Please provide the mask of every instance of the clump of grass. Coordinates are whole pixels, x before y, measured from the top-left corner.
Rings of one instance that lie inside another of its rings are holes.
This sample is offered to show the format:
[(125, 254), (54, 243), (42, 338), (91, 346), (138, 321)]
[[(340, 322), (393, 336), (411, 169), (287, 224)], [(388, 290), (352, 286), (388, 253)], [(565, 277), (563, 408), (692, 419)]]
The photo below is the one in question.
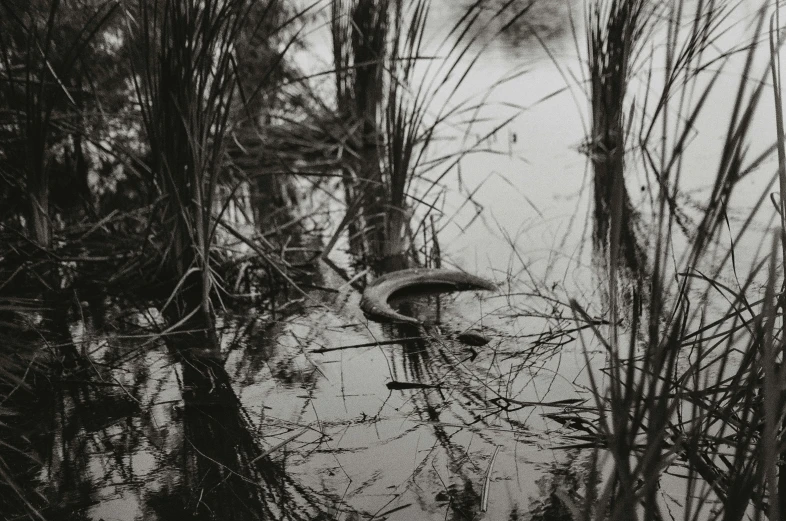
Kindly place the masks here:
[(167, 236), (159, 238), (161, 253), (161, 267), (166, 278), (175, 282), (171, 288), (173, 293), (167, 304), (176, 320), (194, 323), (209, 330), (213, 327), (211, 250), (216, 224), (213, 214), (217, 186), (224, 167), (226, 142), (237, 82), (234, 54), (236, 42), (246, 20), (250, 3), (244, 0), (212, 1), (141, 0), (125, 10), (128, 32), (133, 37), (131, 61), (134, 87), (145, 132), (151, 175), (164, 200), (160, 221)]
[(331, 4), (331, 26), (335, 79), (337, 116), (345, 129), (349, 156), (342, 166), (346, 202), (348, 208), (353, 214), (348, 223), (351, 247), (358, 255), (373, 255), (370, 249), (375, 241), (374, 232), (378, 235), (382, 228), (374, 223), (382, 216), (377, 210), (382, 202), (382, 171), (379, 115), (384, 101), (384, 69), (389, 37), (390, 1), (377, 2), (370, 0), (333, 0)]
[[(417, 232), (410, 227), (415, 205), (424, 201), (412, 193), (413, 180), (426, 178), (427, 173), (438, 172), (428, 180), (424, 197), (459, 163), (461, 157), (472, 152), (471, 144), (458, 153), (427, 161), (427, 154), (439, 128), (453, 116), (467, 116), (471, 125), (485, 103), (454, 99), (483, 53), (484, 30), (494, 26), (503, 15), (514, 9), (512, 2), (507, 2), (487, 18), (481, 2), (473, 3), (449, 30), (440, 43), (432, 48), (425, 40), (431, 1), (421, 0), (405, 3), (334, 0), (331, 22), (338, 116), (345, 130), (346, 158), (342, 165), (345, 188), (351, 247), (356, 253), (368, 255), (372, 261), (400, 257), (406, 254)], [(514, 13), (511, 20), (495, 32), (500, 33), (528, 11), (529, 4)], [(516, 113), (496, 128), (491, 134), (515, 118)]]
[[(618, 78), (629, 77), (631, 60), (625, 52), (617, 52), (615, 62), (595, 62), (592, 49), (604, 49), (610, 57), (608, 39), (632, 29), (619, 21), (618, 1), (600, 1), (594, 6), (590, 36), (590, 67), (594, 119), (612, 119), (603, 124), (619, 148), (606, 150), (603, 163), (593, 158), (596, 175), (600, 166), (612, 187), (603, 186), (611, 195), (608, 218), (608, 266), (609, 328), (593, 327), (592, 341), (602, 344), (607, 355), (602, 382), (595, 373), (589, 373), (598, 415), (599, 444), (607, 456), (607, 474), (600, 465), (587, 486), (583, 519), (668, 519), (670, 506), (677, 506), (682, 519), (742, 519), (756, 512), (778, 520), (784, 496), (779, 489), (783, 402), (779, 390), (783, 340), (778, 250), (776, 243), (755, 262), (744, 280), (739, 280), (733, 250), (761, 209), (766, 192), (749, 212), (731, 246), (713, 257), (719, 230), (725, 222), (729, 201), (740, 181), (756, 169), (777, 147), (769, 147), (759, 157), (746, 157), (753, 138), (752, 123), (766, 82), (751, 76), (767, 10), (760, 9), (750, 41), (736, 49), (710, 52), (720, 35), (730, 7), (722, 3), (698, 2), (691, 14), (682, 0), (664, 6), (666, 38), (664, 80), (657, 92), (650, 81), (656, 67), (653, 53), (646, 64), (644, 88), (654, 104), (625, 108), (624, 85), (614, 82), (619, 100), (603, 100), (612, 90), (597, 98), (595, 76), (605, 69)], [(690, 151), (689, 138), (715, 87), (718, 76), (738, 53), (744, 62), (710, 195), (692, 230), (678, 204), (684, 160)], [(620, 267), (632, 268), (625, 250), (626, 203), (621, 179), (633, 157), (639, 160), (653, 180), (653, 241), (648, 253), (651, 277), (637, 277), (627, 307), (619, 302)], [(624, 162), (621, 136), (632, 135), (634, 109), (642, 113), (637, 155), (630, 154)], [(673, 502), (661, 491), (665, 480), (680, 479), (684, 494)], [(674, 250), (674, 234), (687, 234), (685, 251)], [(751, 300), (748, 295), (758, 282), (766, 289), (762, 299)], [(586, 322), (590, 316), (573, 300), (575, 319)], [(720, 282), (724, 270), (733, 272), (734, 286)], [(636, 30), (640, 32), (658, 28), (653, 17)], [(775, 64), (777, 44), (770, 51)], [(605, 105), (611, 112), (596, 114)], [(719, 298), (729, 305), (719, 309)]]
[(0, 3), (0, 16), (3, 21), (0, 33), (0, 99), (4, 107), (0, 122), (3, 147), (0, 153), (3, 199), (8, 205), (15, 206), (11, 193), (21, 192), (25, 199), (24, 221), (28, 236), (42, 248), (50, 248), (53, 236), (53, 218), (51, 204), (51, 174), (55, 145), (68, 135), (67, 128), (77, 128), (82, 115), (79, 99), (86, 97), (74, 75), (86, 50), (117, 8), (116, 2), (98, 2), (85, 7), (64, 6), (61, 0), (18, 2), (6, 0)]
[(594, 244), (605, 255), (620, 258), (631, 272), (638, 275), (643, 273), (645, 256), (635, 230), (635, 212), (625, 184), (625, 152), (628, 130), (625, 111), (631, 74), (651, 12), (648, 0), (609, 0), (590, 3), (587, 20), (590, 93), (592, 124), (589, 151), (594, 173)]

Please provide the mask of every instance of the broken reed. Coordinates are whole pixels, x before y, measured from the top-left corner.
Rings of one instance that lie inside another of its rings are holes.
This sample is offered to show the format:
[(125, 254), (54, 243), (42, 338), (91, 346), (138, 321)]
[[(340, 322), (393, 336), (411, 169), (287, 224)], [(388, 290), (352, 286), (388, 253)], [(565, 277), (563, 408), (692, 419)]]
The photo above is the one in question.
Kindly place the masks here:
[[(780, 109), (780, 79), (776, 71), (778, 43), (771, 43), (772, 66), (759, 77), (752, 74), (754, 58), (761, 45), (766, 6), (759, 10), (750, 40), (736, 48), (716, 52), (724, 31), (723, 23), (738, 5), (716, 2), (685, 3), (681, 0), (647, 5), (619, 0), (597, 0), (589, 10), (589, 66), (594, 140), (602, 139), (601, 158), (592, 157), (596, 176), (605, 176), (602, 198), (596, 193), (596, 205), (611, 200), (609, 215), (596, 216), (596, 230), (604, 228), (603, 218), (608, 218), (608, 293), (611, 326), (606, 330), (596, 327), (592, 335), (606, 350), (605, 383), (589, 373), (598, 414), (599, 440), (610, 471), (603, 474), (600, 462), (591, 476), (583, 497), (573, 497), (581, 519), (686, 519), (743, 519), (750, 515), (781, 519), (786, 492), (785, 470), (779, 463), (786, 445), (782, 440), (785, 405), (782, 393), (783, 307), (777, 242), (734, 287), (721, 283), (721, 273), (734, 267), (734, 245), (749, 233), (752, 220), (761, 211), (766, 192), (752, 208), (728, 250), (717, 253), (718, 232), (725, 223), (729, 200), (738, 184), (778, 148), (780, 181), (784, 183), (783, 120), (776, 121), (779, 141), (756, 157), (748, 157), (752, 136), (752, 122), (772, 68), (776, 105)], [(709, 198), (692, 227), (677, 204), (684, 162), (696, 121), (707, 109), (719, 76), (736, 58), (744, 61)], [(623, 176), (635, 161), (645, 170), (651, 185), (653, 218), (645, 272), (632, 270), (626, 244), (627, 208)], [(655, 29), (666, 31), (665, 51), (644, 56), (644, 102), (636, 107), (628, 90), (635, 66), (630, 54), (639, 36)], [(680, 480), (682, 491), (673, 504), (663, 492), (664, 479)], [(764, 278), (765, 298), (751, 301), (747, 294)], [(575, 300), (572, 305), (577, 319), (588, 320), (588, 315)], [(638, 138), (634, 147), (624, 152), (625, 136)], [(651, 78), (663, 69), (663, 82), (656, 88)], [(674, 242), (686, 242), (685, 252), (675, 251)], [(643, 18), (634, 7), (655, 10)], [(718, 312), (718, 295), (729, 305)], [(771, 41), (777, 40), (775, 23), (770, 30)], [(677, 503), (682, 511), (667, 510)], [(634, 117), (641, 123), (637, 135)]]

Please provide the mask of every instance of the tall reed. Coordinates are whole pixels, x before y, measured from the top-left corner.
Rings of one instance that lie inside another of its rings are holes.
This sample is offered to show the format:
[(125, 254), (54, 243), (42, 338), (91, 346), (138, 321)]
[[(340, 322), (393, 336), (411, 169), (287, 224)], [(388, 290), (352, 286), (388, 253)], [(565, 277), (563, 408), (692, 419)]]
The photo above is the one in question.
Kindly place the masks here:
[[(786, 301), (781, 283), (781, 292), (774, 303), (777, 270), (786, 267), (786, 193), (786, 130), (783, 117), (782, 80), (780, 66), (780, 50), (782, 43), (780, 23), (780, 5), (776, 2), (775, 13), (770, 17), (769, 38), (770, 64), (775, 110), (777, 154), (778, 160), (778, 178), (780, 190), (780, 230), (781, 264), (777, 265), (776, 247), (777, 241), (774, 237), (769, 273), (767, 326), (764, 346), (763, 363), (765, 428), (763, 445), (764, 471), (770, 505), (770, 519), (782, 519), (786, 514), (786, 463), (784, 459), (786, 448), (777, 440), (786, 434), (786, 402), (782, 391), (786, 373), (783, 369), (786, 353), (784, 347), (786, 328)], [(776, 327), (777, 309), (781, 311), (781, 327)], [(778, 331), (781, 339), (776, 340)], [(780, 367), (776, 364), (780, 359)]]
[[(414, 208), (421, 198), (415, 198), (412, 192), (413, 180), (424, 179), (426, 195), (454, 168), (463, 155), (473, 153), (471, 144), (456, 154), (450, 153), (426, 165), (425, 159), (439, 128), (452, 117), (465, 115), (472, 121), (483, 108), (483, 102), (455, 98), (485, 49), (482, 37), (490, 40), (507, 26), (497, 27), (491, 35), (484, 33), (515, 7), (513, 2), (506, 2), (485, 19), (483, 2), (472, 3), (436, 43), (426, 43), (425, 38), (431, 2), (427, 0), (414, 0), (407, 2), (370, 2), (366, 0), (333, 0), (332, 7), (333, 54), (338, 115), (345, 131), (347, 160), (343, 164), (350, 227), (351, 247), (358, 251), (358, 238), (362, 238), (361, 249), (373, 259), (390, 259), (405, 254), (414, 232), (410, 228)], [(513, 21), (525, 14), (530, 7), (528, 3), (513, 14)], [(491, 81), (487, 88), (492, 91), (497, 85)], [(498, 127), (515, 118), (517, 113)]]
[[(767, 10), (759, 10), (750, 39), (734, 48), (717, 50), (734, 4), (710, 1), (689, 4), (680, 0), (652, 6), (658, 16), (639, 16), (631, 26), (632, 7), (647, 8), (644, 3), (597, 0), (590, 10), (589, 65), (594, 132), (600, 122), (605, 131), (592, 137), (609, 138), (615, 148), (603, 150), (602, 162), (593, 157), (597, 187), (608, 194), (608, 287), (610, 322), (608, 329), (594, 328), (591, 340), (606, 350), (605, 382), (591, 372), (591, 385), (598, 413), (599, 441), (607, 456), (609, 473), (595, 472), (587, 492), (583, 519), (668, 519), (669, 498), (661, 492), (666, 481), (679, 479), (683, 492), (677, 501), (682, 519), (743, 519), (752, 513), (776, 512), (773, 505), (782, 500), (774, 484), (783, 406), (777, 390), (781, 355), (777, 248), (765, 251), (740, 281), (734, 246), (751, 232), (751, 222), (762, 213), (762, 204), (775, 177), (749, 213), (726, 250), (715, 247), (723, 224), (732, 231), (726, 212), (737, 185), (772, 156), (775, 146), (752, 158), (747, 153), (756, 138), (751, 131), (765, 85), (765, 75), (752, 75)], [(679, 205), (692, 134), (716, 92), (717, 80), (737, 58), (743, 63), (709, 196), (693, 221)], [(625, 306), (620, 297), (621, 269), (632, 268), (626, 236), (630, 216), (622, 179), (628, 164), (637, 164), (652, 180), (652, 235), (638, 247), (647, 252), (649, 277), (636, 278)], [(631, 83), (616, 80), (634, 77), (631, 54), (636, 37), (651, 31), (666, 33), (666, 48), (644, 57), (644, 101), (637, 106), (625, 95)], [(759, 282), (766, 288), (763, 298), (749, 299), (749, 292)], [(590, 317), (576, 301), (572, 302), (576, 318), (585, 322)], [(640, 124), (637, 142), (625, 152), (623, 135), (631, 138)], [(726, 272), (732, 272), (733, 285), (720, 281)], [(598, 170), (606, 177), (603, 186), (597, 186)], [(663, 80), (655, 85), (656, 70), (663, 70)], [(625, 41), (625, 49), (607, 40)]]
[(234, 54), (237, 41), (251, 4), (245, 0), (209, 1), (189, 0), (140, 0), (125, 11), (128, 30), (133, 39), (131, 61), (135, 93), (140, 108), (154, 181), (165, 199), (161, 216), (164, 232), (172, 235), (160, 238), (163, 274), (172, 281), (173, 297), (167, 302), (176, 320), (213, 328), (211, 253), (215, 224), (212, 214), (218, 181), (224, 167), (226, 142), (237, 82)]

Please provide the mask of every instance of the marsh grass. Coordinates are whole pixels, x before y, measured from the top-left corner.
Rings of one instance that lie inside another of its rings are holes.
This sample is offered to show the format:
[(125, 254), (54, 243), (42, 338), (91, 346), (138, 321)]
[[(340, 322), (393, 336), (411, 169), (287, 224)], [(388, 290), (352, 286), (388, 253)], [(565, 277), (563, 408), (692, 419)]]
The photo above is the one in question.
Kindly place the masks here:
[[(592, 158), (596, 176), (596, 206), (598, 202), (598, 171), (602, 173), (608, 211), (596, 217), (596, 229), (608, 234), (607, 273), (609, 328), (593, 327), (592, 334), (582, 336), (583, 342), (599, 343), (605, 351), (605, 367), (589, 376), (597, 410), (598, 442), (606, 458), (586, 485), (584, 501), (565, 499), (583, 519), (709, 519), (782, 518), (783, 506), (781, 454), (784, 404), (782, 393), (782, 286), (778, 239), (783, 233), (782, 220), (770, 248), (754, 259), (749, 272), (740, 279), (734, 249), (761, 211), (766, 191), (751, 210), (728, 249), (718, 248), (718, 233), (724, 225), (732, 230), (726, 213), (738, 183), (783, 145), (780, 111), (776, 130), (779, 146), (767, 147), (760, 157), (749, 158), (754, 120), (766, 85), (765, 77), (772, 72), (776, 105), (780, 109), (776, 23), (770, 27), (770, 66), (758, 77), (753, 70), (765, 34), (766, 6), (757, 11), (750, 39), (737, 48), (717, 51), (724, 20), (736, 6), (720, 2), (698, 2), (691, 13), (686, 2), (677, 1), (659, 5), (665, 22), (666, 49), (645, 57), (645, 102), (635, 105), (626, 95), (635, 66), (630, 49), (636, 49), (636, 37), (653, 29), (659, 17), (632, 18), (639, 3), (600, 0), (590, 9), (589, 66), (594, 140), (603, 137), (602, 159)], [(742, 59), (742, 68), (709, 197), (693, 227), (678, 207), (690, 138), (714, 91), (717, 78), (736, 59)], [(630, 226), (629, 202), (624, 192), (624, 177), (630, 164), (641, 164), (652, 181), (653, 231), (642, 253), (646, 253), (647, 272), (636, 271), (630, 262), (626, 226)], [(635, 115), (642, 119), (637, 146), (624, 150), (624, 136), (634, 136)], [(664, 80), (655, 86), (656, 55), (665, 59)], [(571, 302), (576, 319), (586, 322), (590, 317), (580, 304)], [(749, 299), (754, 287), (765, 287), (763, 298)], [(721, 282), (722, 273), (733, 272), (734, 284)], [(779, 154), (779, 177), (783, 179), (784, 154)], [(684, 241), (674, 241), (679, 233), (686, 235)], [(674, 245), (685, 243), (684, 251)]]
[(332, 0), (331, 5), (331, 31), (333, 50), (337, 118), (345, 128), (349, 156), (342, 167), (346, 203), (350, 216), (346, 224), (350, 235), (350, 246), (358, 255), (371, 255), (369, 242), (374, 240), (371, 223), (366, 223), (370, 219), (378, 219), (373, 208), (381, 203), (382, 177), (379, 138), (379, 113), (383, 103), (384, 84), (383, 77), (387, 47), (390, 4), (387, 0), (380, 2), (365, 0)]
[[(75, 9), (59, 1), (22, 3), (3, 0), (0, 9), (4, 20), (0, 44), (0, 88), (3, 104), (10, 109), (2, 112), (2, 138), (5, 143), (1, 170), (5, 196), (16, 192), (24, 195), (26, 208), (23, 214), (28, 236), (44, 249), (52, 245), (54, 215), (51, 207), (50, 178), (56, 145), (68, 135), (67, 128), (80, 128), (80, 101), (86, 95), (79, 81), (85, 67), (81, 60), (117, 7), (116, 2), (101, 2)], [(17, 206), (12, 197), (5, 197), (5, 205)], [(72, 134), (78, 141), (79, 131)]]
[[(595, 179), (595, 242), (603, 252), (608, 316), (598, 320), (575, 300), (568, 305), (578, 326), (560, 316), (560, 330), (540, 334), (527, 351), (510, 353), (524, 363), (557, 351), (579, 333), (587, 346), (602, 346), (607, 358), (603, 370), (590, 373), (596, 424), (588, 423), (586, 406), (551, 415), (556, 422), (584, 427), (575, 439), (592, 451), (586, 485), (550, 491), (548, 508), (578, 519), (668, 519), (674, 503), (683, 519), (742, 519), (765, 514), (774, 520), (786, 512), (786, 482), (780, 460), (784, 451), (783, 342), (782, 250), (786, 251), (784, 216), (773, 244), (741, 278), (733, 244), (725, 249), (720, 238), (737, 185), (778, 152), (781, 208), (785, 207), (786, 177), (777, 20), (770, 27), (770, 66), (759, 76), (755, 66), (765, 32), (766, 11), (759, 12), (750, 40), (730, 50), (717, 50), (729, 12), (739, 6), (713, 1), (652, 3), (641, 0), (593, 0), (586, 19), (591, 131), (588, 142)], [(237, 120), (255, 121), (242, 130), (264, 136), (247, 156), (276, 155), (285, 174), (325, 175), (339, 169), (344, 185), (350, 244), (360, 256), (387, 258), (407, 252), (418, 233), (431, 227), (434, 266), (440, 258), (434, 214), (441, 182), (475, 146), (435, 158), (429, 155), (441, 126), (453, 119), (478, 121), (486, 99), (456, 99), (483, 54), (478, 45), (484, 1), (473, 2), (434, 50), (426, 40), (430, 2), (332, 0), (336, 117), (313, 118), (298, 126), (294, 115), (277, 129), (260, 114), (280, 86), (275, 80), (259, 90), (241, 79), (237, 55), (250, 21), (273, 32), (296, 17), (265, 24), (266, 9), (250, 14), (258, 1), (143, 0), (121, 3), (133, 96), (144, 143), (132, 167), (143, 172), (154, 195), (148, 205), (73, 226), (59, 235), (68, 246), (50, 252), (53, 234), (47, 165), (63, 119), (80, 114), (67, 78), (76, 56), (98, 32), (116, 4), (106, 4), (78, 30), (72, 46), (52, 61), (58, 1), (43, 19), (19, 20), (21, 46), (3, 38), (1, 78), (8, 99), (25, 99), (24, 111), (9, 111), (11, 124), (2, 127), (20, 147), (18, 171), (3, 173), (27, 191), (23, 259), (0, 283), (7, 291), (29, 266), (47, 262), (101, 266), (95, 280), (125, 283), (156, 273), (168, 286), (159, 303), (170, 322), (162, 331), (210, 329), (224, 271), (217, 261), (216, 234), (224, 232), (249, 248), (247, 257), (296, 288), (283, 256), (263, 231), (252, 241), (224, 214), (237, 186), (227, 182), (228, 163), (239, 169), (245, 166), (227, 147)], [(233, 497), (262, 504), (267, 518), (287, 511), (300, 486), (259, 447), (214, 343), (205, 352), (178, 345), (172, 351), (184, 369), (184, 421), (190, 436), (184, 451), (197, 472), (209, 477), (214, 496), (204, 502), (231, 511)], [(697, 121), (709, 111), (718, 80), (740, 57), (743, 63), (709, 196), (694, 220), (679, 205)], [(0, 459), (0, 499), (28, 517), (42, 517), (23, 475), (14, 474), (11, 460)], [(0, 429), (5, 429), (6, 408), (26, 390), (30, 367), (2, 353), (0, 363)], [(777, 144), (751, 158), (753, 120), (770, 85), (775, 87)], [(435, 382), (440, 376), (423, 356), (418, 334), (402, 329), (405, 353), (400, 373), (409, 380), (421, 374)], [(624, 181), (635, 170), (648, 178), (653, 219), (645, 232)], [(735, 245), (747, 234), (766, 205), (765, 191), (733, 237)], [(510, 1), (492, 16), (515, 20), (530, 8)], [(25, 447), (3, 435), (4, 446), (36, 468)], [(666, 32), (666, 47), (651, 51), (644, 42), (659, 30)], [(445, 431), (434, 431), (453, 459), (463, 458)], [(307, 492), (304, 519), (319, 516), (316, 495)], [(15, 351), (14, 328), (2, 323), (0, 342)], [(243, 459), (252, 482), (225, 470)], [(488, 405), (468, 389), (462, 400), (477, 409)], [(664, 492), (677, 478), (682, 496), (673, 501)], [(499, 397), (500, 409), (527, 404)], [(262, 61), (273, 70), (290, 43), (272, 59)], [(484, 503), (469, 486), (465, 503)], [(515, 112), (486, 135), (491, 135), (520, 114)], [(211, 474), (216, 460), (225, 474)], [(238, 150), (253, 141), (240, 137)], [(231, 195), (217, 197), (222, 184)], [(1, 2), (8, 13), (17, 3)]]
[[(437, 209), (427, 201), (439, 199), (432, 192), (449, 173), (453, 172), (463, 157), (481, 146), (482, 138), (474, 144), (463, 142), (460, 152), (429, 157), (430, 152), (441, 128), (454, 119), (464, 119), (463, 128), (465, 139), (485, 105), (485, 98), (457, 99), (462, 88), (492, 39), (529, 11), (529, 4), (521, 7), (507, 1), (488, 16), (484, 2), (473, 2), (436, 43), (426, 39), (431, 3), (427, 0), (407, 2), (377, 2), (372, 9), (366, 0), (346, 1), (336, 0), (332, 3), (331, 22), (337, 113), (345, 133), (345, 160), (342, 165), (351, 248), (360, 255), (367, 255), (372, 261), (400, 257), (412, 249), (413, 240), (428, 223), (431, 212)], [(414, 227), (412, 222), (416, 207), (424, 209), (424, 218)], [(417, 196), (413, 188), (416, 180), (424, 180), (425, 190)], [(490, 136), (518, 116), (519, 111), (490, 131)], [(511, 76), (488, 85), (490, 92)], [(500, 28), (498, 22), (505, 16), (511, 19)]]
[[(587, 17), (588, 37), (588, 60), (592, 122), (589, 154), (593, 165), (594, 193), (594, 245), (610, 257), (623, 259), (624, 266), (636, 274), (644, 273), (644, 257), (635, 228), (635, 212), (624, 181), (625, 150), (628, 134), (626, 123), (625, 104), (632, 73), (653, 8), (647, 0), (591, 2)], [(615, 212), (621, 213), (616, 218), (611, 215)]]
[(165, 199), (160, 220), (168, 235), (159, 239), (162, 253), (161, 268), (169, 279), (177, 282), (164, 308), (170, 305), (175, 321), (194, 318), (209, 330), (213, 327), (213, 308), (211, 300), (214, 282), (211, 266), (211, 252), (216, 226), (213, 216), (217, 188), (225, 162), (226, 141), (237, 83), (234, 54), (236, 42), (246, 20), (250, 3), (243, 0), (197, 2), (162, 0), (153, 2), (141, 1), (126, 9), (125, 16), (129, 33), (133, 40), (130, 62), (133, 69), (133, 82), (149, 150), (150, 174)]

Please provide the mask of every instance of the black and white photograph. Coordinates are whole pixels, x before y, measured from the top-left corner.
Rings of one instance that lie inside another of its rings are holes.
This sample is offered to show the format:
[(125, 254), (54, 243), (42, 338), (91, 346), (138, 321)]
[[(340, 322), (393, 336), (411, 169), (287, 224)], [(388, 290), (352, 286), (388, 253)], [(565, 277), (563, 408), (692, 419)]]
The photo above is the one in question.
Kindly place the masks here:
[(0, 521), (786, 521), (786, 129), (781, 65), (786, 59), (786, 0), (0, 0)]

